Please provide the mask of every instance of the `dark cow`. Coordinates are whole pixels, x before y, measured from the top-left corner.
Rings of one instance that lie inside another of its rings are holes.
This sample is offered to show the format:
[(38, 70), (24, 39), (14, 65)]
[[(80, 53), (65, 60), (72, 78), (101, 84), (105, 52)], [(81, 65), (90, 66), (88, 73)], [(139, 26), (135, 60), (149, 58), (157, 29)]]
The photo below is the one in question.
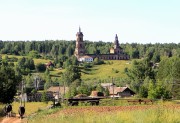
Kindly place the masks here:
[(12, 107), (13, 106), (9, 104), (4, 107), (4, 112), (7, 117), (10, 117), (11, 115)]
[(18, 112), (20, 116), (21, 120), (22, 119), (25, 112), (25, 107), (24, 106), (20, 106)]

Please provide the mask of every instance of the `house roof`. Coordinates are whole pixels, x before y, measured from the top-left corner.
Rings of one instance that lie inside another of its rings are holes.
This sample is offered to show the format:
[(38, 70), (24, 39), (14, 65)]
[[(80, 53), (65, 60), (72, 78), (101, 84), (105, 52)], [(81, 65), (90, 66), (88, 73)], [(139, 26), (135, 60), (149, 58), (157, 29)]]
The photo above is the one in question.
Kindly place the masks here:
[(114, 94), (116, 94), (120, 92), (125, 92), (123, 91), (128, 90), (133, 94), (135, 94), (132, 90), (127, 87), (115, 87), (113, 88), (112, 85), (109, 89), (109, 93), (112, 94), (113, 94), (113, 90), (114, 88)]
[(46, 90), (49, 92), (57, 93), (60, 92), (62, 94), (64, 94), (64, 90), (66, 94), (69, 90), (69, 87), (65, 87), (65, 88), (61, 86), (60, 87), (58, 86), (54, 87), (50, 87), (49, 89)]

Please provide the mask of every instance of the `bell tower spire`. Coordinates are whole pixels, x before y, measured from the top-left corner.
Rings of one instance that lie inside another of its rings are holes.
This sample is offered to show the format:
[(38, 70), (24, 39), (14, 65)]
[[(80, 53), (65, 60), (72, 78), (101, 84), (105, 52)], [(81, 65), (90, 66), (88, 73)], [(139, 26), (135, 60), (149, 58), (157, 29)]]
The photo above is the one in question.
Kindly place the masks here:
[(116, 34), (114, 43), (114, 47), (115, 49), (119, 47), (119, 42), (117, 34)]
[(76, 37), (76, 46), (74, 54), (77, 58), (81, 57), (81, 56), (85, 55), (85, 45), (83, 39), (83, 32), (82, 34), (81, 29), (79, 25), (79, 32), (77, 32)]
[(81, 32), (81, 29), (79, 25), (79, 32)]

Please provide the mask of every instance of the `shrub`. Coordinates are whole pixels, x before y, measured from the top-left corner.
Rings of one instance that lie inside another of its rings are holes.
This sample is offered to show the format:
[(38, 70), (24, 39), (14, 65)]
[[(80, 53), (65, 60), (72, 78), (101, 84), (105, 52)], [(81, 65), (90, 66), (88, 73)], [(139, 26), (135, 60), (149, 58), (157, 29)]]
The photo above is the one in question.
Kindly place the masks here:
[(40, 63), (39, 62), (36, 66), (36, 71), (40, 72), (44, 72), (46, 70), (46, 66), (44, 64)]

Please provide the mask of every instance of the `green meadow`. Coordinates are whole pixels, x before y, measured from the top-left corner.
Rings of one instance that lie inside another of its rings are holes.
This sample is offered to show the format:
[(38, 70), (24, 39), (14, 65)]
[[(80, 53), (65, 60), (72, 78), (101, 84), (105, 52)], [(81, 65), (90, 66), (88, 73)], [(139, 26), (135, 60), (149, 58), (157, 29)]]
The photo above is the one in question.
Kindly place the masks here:
[(112, 76), (114, 78), (125, 78), (127, 77), (125, 73), (124, 74), (124, 70), (127, 66), (127, 68), (131, 67), (131, 61), (125, 60), (121, 60), (119, 61), (115, 60), (111, 60), (109, 61), (105, 61), (105, 64), (100, 65), (96, 65), (91, 68), (85, 69), (80, 70), (82, 71), (82, 80), (87, 80), (91, 79), (92, 80), (99, 79), (103, 80), (104, 79), (109, 80), (107, 79), (111, 80)]

